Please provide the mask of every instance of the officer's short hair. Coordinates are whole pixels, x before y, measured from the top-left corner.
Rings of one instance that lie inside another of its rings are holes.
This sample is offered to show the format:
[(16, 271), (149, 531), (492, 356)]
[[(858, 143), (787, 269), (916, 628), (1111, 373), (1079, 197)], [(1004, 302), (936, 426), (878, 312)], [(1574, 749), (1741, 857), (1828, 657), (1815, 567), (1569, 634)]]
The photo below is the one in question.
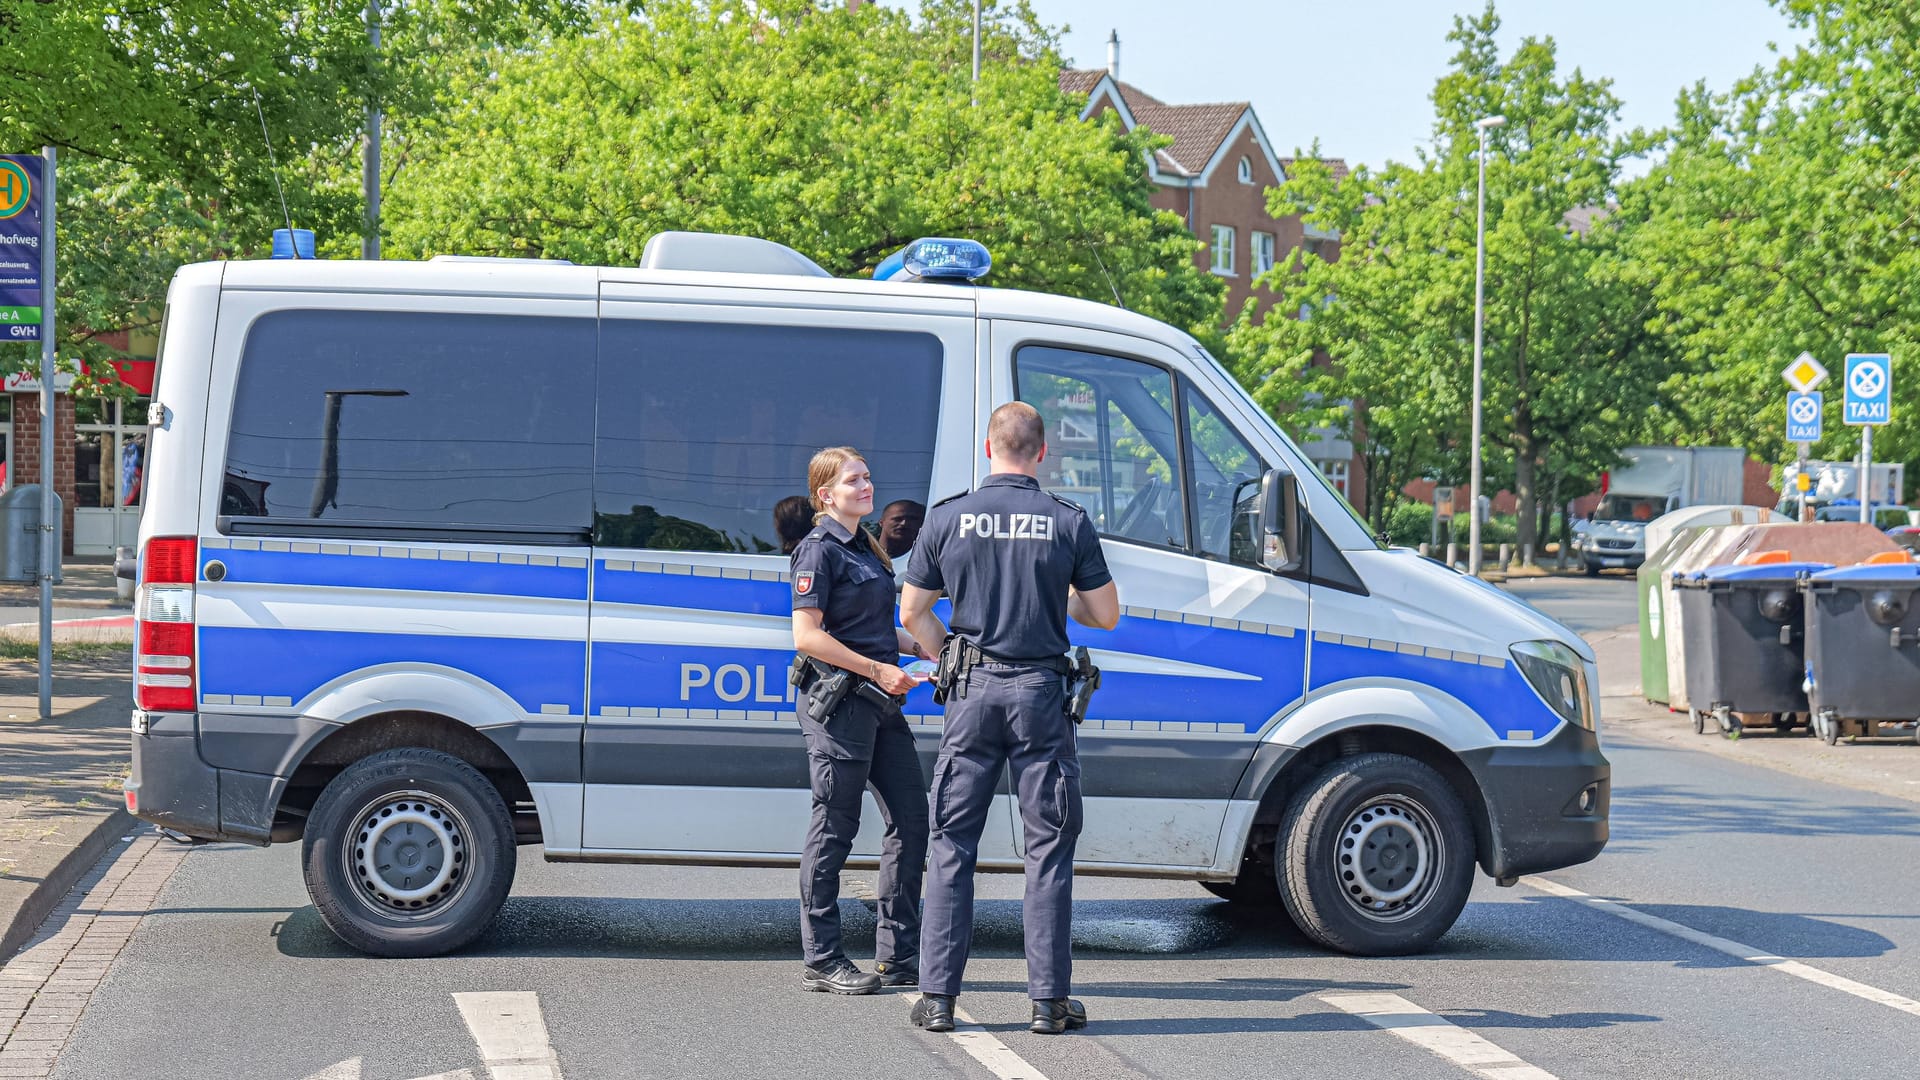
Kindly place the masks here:
[(1029, 404), (1015, 401), (1004, 404), (995, 409), (990, 418), (988, 439), (995, 455), (1012, 461), (1031, 462), (1038, 458), (1045, 447), (1044, 422), (1037, 410)]

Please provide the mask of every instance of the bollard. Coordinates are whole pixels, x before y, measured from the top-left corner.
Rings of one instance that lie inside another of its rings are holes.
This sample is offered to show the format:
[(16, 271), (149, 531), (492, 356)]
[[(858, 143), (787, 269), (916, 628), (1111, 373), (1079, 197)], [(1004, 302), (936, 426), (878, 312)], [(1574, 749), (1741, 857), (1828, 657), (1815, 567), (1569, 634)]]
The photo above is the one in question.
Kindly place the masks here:
[(1534, 546), (1530, 543), (1522, 546), (1521, 565), (1531, 566), (1534, 562)]
[(1503, 569), (1507, 568), (1510, 564), (1512, 549), (1512, 545), (1504, 543), (1498, 546), (1498, 557), (1496, 565)]
[(1427, 542), (1421, 542), (1418, 546), (1418, 552), (1421, 557), (1429, 557), (1431, 552), (1431, 545)]
[(1457, 555), (1458, 543), (1450, 541), (1446, 546), (1445, 553), (1446, 556), (1445, 561), (1448, 566), (1454, 566), (1457, 562)]

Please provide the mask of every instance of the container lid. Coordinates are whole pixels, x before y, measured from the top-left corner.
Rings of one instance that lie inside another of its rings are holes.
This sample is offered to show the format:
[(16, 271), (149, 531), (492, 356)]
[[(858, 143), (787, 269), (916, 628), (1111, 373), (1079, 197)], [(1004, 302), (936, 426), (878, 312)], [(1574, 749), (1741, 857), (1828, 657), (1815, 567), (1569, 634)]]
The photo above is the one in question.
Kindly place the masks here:
[(1814, 574), (1812, 580), (1850, 582), (1865, 584), (1881, 582), (1912, 585), (1920, 582), (1920, 563), (1910, 563), (1900, 564), (1857, 565), (1834, 568)]
[[(1777, 562), (1754, 565), (1724, 565), (1708, 567), (1690, 576), (1697, 580), (1727, 582), (1792, 582), (1801, 573), (1813, 574), (1831, 569), (1832, 564), (1822, 562), (1797, 561), (1793, 562)], [(1885, 567), (1874, 567), (1880, 570), (1892, 569)]]

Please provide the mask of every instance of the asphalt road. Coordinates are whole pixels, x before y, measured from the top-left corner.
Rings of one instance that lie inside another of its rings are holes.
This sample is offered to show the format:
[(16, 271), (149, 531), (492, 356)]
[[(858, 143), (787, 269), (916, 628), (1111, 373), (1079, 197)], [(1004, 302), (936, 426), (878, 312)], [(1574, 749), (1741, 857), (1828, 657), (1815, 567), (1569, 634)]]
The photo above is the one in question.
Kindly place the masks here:
[[(297, 848), (204, 847), (187, 854), (106, 975), (52, 1072), (54, 1076), (405, 1080), (421, 1076), (518, 1077), (1002, 1076), (1095, 1077), (1784, 1077), (1910, 1076), (1920, 1058), (1920, 995), (1920, 805), (1780, 774), (1684, 748), (1614, 738), (1614, 839), (1598, 861), (1504, 890), (1483, 881), (1455, 929), (1427, 956), (1366, 960), (1330, 955), (1304, 943), (1279, 912), (1237, 911), (1190, 883), (1082, 878), (1075, 909), (1076, 983), (1096, 1022), (1083, 1034), (1051, 1039), (1026, 1034), (1017, 877), (984, 877), (975, 957), (961, 1004), (1004, 1049), (911, 1030), (903, 994), (848, 999), (800, 992), (794, 872), (544, 864), (526, 847), (513, 898), (491, 933), (463, 955), (428, 960), (376, 961), (346, 951), (322, 926), (302, 891)], [(462, 1015), (478, 1001), (537, 1002), (555, 1070), (516, 1073)], [(1616, 626), (1632, 617), (1629, 580), (1523, 582), (1515, 589), (1575, 627)], [(843, 902), (852, 951), (871, 950), (873, 917), (853, 899)], [(1393, 1031), (1359, 1015), (1386, 1002)], [(521, 998), (459, 998), (489, 991)]]

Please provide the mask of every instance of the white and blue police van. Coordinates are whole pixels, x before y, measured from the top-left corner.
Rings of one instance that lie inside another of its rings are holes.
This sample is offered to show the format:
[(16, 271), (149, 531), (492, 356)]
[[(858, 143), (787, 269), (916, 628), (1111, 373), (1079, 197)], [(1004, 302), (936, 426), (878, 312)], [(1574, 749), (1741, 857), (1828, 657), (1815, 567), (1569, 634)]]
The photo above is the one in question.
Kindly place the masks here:
[[(1230, 902), (1270, 906), (1325, 947), (1363, 955), (1419, 951), (1448, 931), (1466, 903), (1476, 867), (1499, 882), (1592, 859), (1608, 839), (1609, 767), (1598, 742), (1594, 653), (1575, 634), (1497, 590), (1376, 538), (1273, 422), (1187, 333), (1103, 303), (976, 286), (990, 261), (968, 241), (917, 241), (868, 280), (837, 280), (791, 249), (752, 238), (676, 233), (653, 238), (638, 269), (453, 257), (417, 262), (266, 260), (186, 265), (170, 285), (150, 425), (150, 463), (139, 535), (130, 812), (189, 838), (261, 845), (302, 842), (305, 881), (320, 916), (350, 946), (388, 957), (441, 954), (485, 930), (510, 890), (519, 845), (538, 845), (549, 861), (797, 866), (809, 813), (808, 771), (791, 687), (790, 576), (772, 510), (804, 489), (807, 459), (821, 446), (851, 444), (866, 454), (881, 506), (932, 503), (980, 481), (988, 413), (1010, 399), (1031, 402), (1048, 423), (1042, 484), (1084, 506), (1098, 526), (1124, 608), (1114, 631), (1072, 628), (1105, 675), (1078, 736), (1085, 802), (1079, 873), (1190, 879)], [(981, 869), (1019, 871), (1024, 847), (1011, 794), (1002, 791), (980, 846)], [(924, 686), (905, 705), (930, 769), (943, 717)], [(882, 824), (870, 806), (850, 866), (875, 866)]]

